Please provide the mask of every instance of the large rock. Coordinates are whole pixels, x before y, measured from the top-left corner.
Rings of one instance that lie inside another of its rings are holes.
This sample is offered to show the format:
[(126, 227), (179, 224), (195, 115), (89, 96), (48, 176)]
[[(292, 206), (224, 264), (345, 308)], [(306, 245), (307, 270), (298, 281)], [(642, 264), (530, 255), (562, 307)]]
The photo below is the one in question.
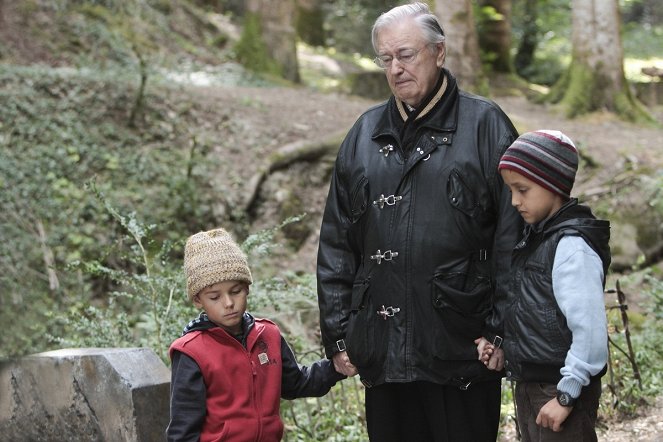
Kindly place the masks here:
[(15, 441), (159, 441), (165, 439), (164, 432), (169, 420), (169, 393), (170, 371), (151, 349), (142, 348), (93, 349), (66, 349), (36, 354), (15, 360), (0, 362), (0, 440)]

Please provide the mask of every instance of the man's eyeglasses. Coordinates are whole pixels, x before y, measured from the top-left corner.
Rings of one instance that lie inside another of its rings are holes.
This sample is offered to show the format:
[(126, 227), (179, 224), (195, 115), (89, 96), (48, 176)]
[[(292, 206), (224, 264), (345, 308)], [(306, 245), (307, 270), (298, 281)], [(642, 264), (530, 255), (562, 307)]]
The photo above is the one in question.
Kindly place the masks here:
[(409, 64), (414, 62), (419, 52), (420, 52), (427, 46), (425, 46), (417, 50), (407, 48), (402, 50), (394, 57), (388, 55), (384, 55), (376, 57), (373, 61), (379, 68), (386, 69), (390, 68), (393, 62), (394, 58), (401, 64)]

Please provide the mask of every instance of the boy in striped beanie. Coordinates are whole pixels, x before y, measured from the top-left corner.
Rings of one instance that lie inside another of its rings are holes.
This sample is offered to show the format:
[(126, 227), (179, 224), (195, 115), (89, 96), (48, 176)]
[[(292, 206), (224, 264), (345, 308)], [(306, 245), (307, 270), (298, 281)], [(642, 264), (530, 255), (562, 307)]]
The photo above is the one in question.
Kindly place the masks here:
[(489, 367), (506, 368), (506, 376), (516, 382), (515, 399), (518, 423), (524, 441), (566, 440), (571, 441), (596, 440), (595, 426), (601, 388), (601, 376), (605, 373), (608, 353), (606, 316), (603, 295), (606, 273), (610, 262), (609, 221), (596, 219), (589, 208), (570, 196), (578, 166), (578, 152), (572, 141), (560, 131), (539, 130), (521, 135), (504, 153), (498, 167), (504, 181), (511, 191), (511, 202), (526, 222), (523, 237), (513, 250), (511, 273), (509, 280), (509, 308), (504, 308), (502, 348), (478, 340), (479, 357)]

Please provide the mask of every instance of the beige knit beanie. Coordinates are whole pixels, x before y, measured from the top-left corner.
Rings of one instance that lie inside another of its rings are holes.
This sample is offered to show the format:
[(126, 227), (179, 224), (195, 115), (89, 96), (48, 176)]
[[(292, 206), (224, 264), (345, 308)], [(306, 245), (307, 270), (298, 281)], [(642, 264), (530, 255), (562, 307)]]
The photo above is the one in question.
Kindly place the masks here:
[(204, 288), (217, 283), (227, 281), (241, 281), (251, 284), (252, 278), (246, 257), (238, 245), (226, 230), (220, 228), (198, 233), (193, 235), (187, 240), (184, 253), (184, 267), (187, 283), (187, 293), (190, 301)]

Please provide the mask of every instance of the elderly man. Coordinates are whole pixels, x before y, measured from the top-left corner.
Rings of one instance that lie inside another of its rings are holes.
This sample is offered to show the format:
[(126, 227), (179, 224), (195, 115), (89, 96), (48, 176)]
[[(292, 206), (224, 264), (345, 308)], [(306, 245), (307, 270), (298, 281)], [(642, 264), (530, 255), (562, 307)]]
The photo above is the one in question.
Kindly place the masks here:
[(442, 27), (424, 3), (415, 3), (394, 8), (378, 17), (372, 31), (373, 45), (393, 95), (388, 101), (370, 109), (359, 118), (341, 145), (336, 162), (322, 223), (318, 259), (318, 292), (323, 343), (338, 370), (349, 376), (358, 373), (366, 388), (366, 414), (369, 437), (375, 441), (495, 441), (499, 422), (501, 373), (489, 370), (477, 358), (478, 337), (498, 345), (500, 316), (492, 306), (502, 297), (501, 277), (508, 269), (509, 255), (522, 226), (518, 213), (510, 206), (510, 196), (496, 170), (501, 155), (518, 135), (509, 119), (493, 102), (460, 91), (454, 77), (444, 68), (445, 42)]

